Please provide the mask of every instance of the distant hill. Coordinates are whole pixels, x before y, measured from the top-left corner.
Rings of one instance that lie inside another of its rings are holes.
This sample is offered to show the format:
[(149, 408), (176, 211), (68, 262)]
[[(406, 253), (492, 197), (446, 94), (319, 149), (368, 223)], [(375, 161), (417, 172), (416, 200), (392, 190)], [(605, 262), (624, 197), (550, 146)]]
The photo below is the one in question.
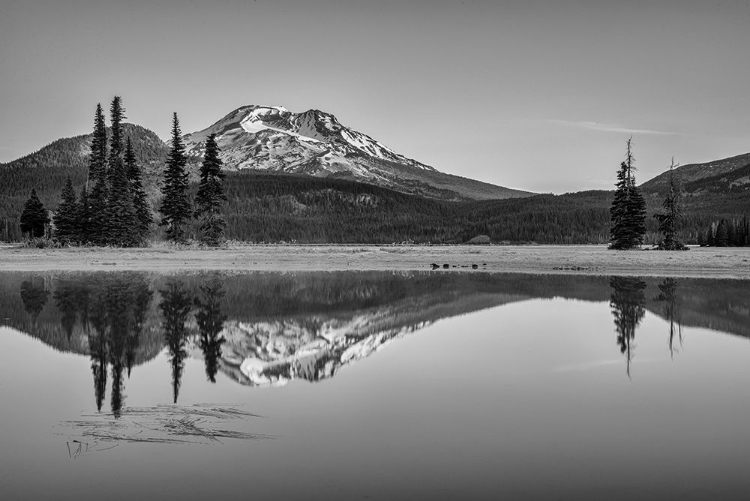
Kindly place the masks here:
[[(733, 189), (745, 190), (750, 188), (750, 153), (700, 164), (689, 164), (675, 168), (674, 172), (680, 180), (686, 192), (695, 195), (711, 192), (712, 193), (727, 192)], [(665, 172), (640, 185), (645, 193), (665, 193), (669, 182), (669, 171)]]
[[(0, 164), (0, 241), (8, 224), (9, 240), (17, 240), (21, 237), (17, 222), (32, 188), (36, 189), (38, 195), (48, 209), (54, 210), (60, 202), (60, 193), (69, 175), (77, 192), (86, 183), (88, 172), (88, 156), (90, 152), (91, 134), (66, 138), (55, 141), (35, 152), (5, 164)], [(157, 182), (168, 151), (167, 145), (153, 132), (138, 125), (126, 123), (123, 127), (125, 137), (131, 139), (136, 155), (144, 169), (147, 187), (150, 196), (155, 199), (158, 191)]]

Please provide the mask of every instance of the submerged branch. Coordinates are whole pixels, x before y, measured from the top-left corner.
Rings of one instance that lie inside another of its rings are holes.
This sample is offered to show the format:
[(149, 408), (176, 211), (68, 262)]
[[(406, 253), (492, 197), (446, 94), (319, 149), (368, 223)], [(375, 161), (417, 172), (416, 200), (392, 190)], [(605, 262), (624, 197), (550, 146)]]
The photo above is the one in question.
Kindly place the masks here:
[[(197, 404), (190, 406), (162, 405), (151, 407), (138, 407), (122, 409), (119, 419), (111, 414), (94, 414), (82, 415), (82, 420), (66, 421), (61, 424), (70, 429), (69, 435), (81, 437), (67, 441), (70, 458), (76, 458), (83, 452), (81, 444), (86, 444), (86, 453), (90, 450), (106, 450), (113, 447), (102, 449), (89, 449), (90, 445), (96, 446), (99, 442), (132, 443), (189, 444), (219, 442), (223, 439), (252, 440), (277, 438), (275, 436), (217, 427), (228, 421), (234, 421), (247, 426), (248, 419), (263, 417), (232, 406), (227, 407), (211, 404)], [(70, 450), (71, 443), (76, 445), (75, 450)], [(83, 438), (90, 440), (92, 444), (87, 443)]]

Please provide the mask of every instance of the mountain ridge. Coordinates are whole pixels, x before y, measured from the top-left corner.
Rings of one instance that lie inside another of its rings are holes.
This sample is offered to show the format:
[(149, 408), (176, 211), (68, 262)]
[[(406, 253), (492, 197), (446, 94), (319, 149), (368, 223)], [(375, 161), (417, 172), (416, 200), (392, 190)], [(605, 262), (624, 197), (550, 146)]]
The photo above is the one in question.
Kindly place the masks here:
[[(713, 180), (720, 181), (726, 177), (730, 188), (734, 184), (739, 186), (750, 183), (750, 178), (741, 170), (750, 166), (750, 152), (734, 156), (702, 163), (692, 163), (676, 167), (674, 171), (685, 188), (693, 188), (687, 192), (701, 191), (709, 186), (702, 186), (701, 180)], [(658, 192), (666, 192), (669, 181), (669, 169), (641, 184), (642, 190), (647, 193)], [(741, 172), (739, 176), (734, 176), (733, 173)]]
[(530, 192), (512, 189), (440, 172), (434, 168), (398, 153), (368, 135), (345, 126), (332, 114), (313, 108), (301, 113), (294, 113), (280, 106), (245, 105), (234, 110), (207, 128), (183, 136), (188, 157), (197, 161), (202, 157), (207, 137), (215, 133), (225, 167), (230, 170), (250, 169), (268, 172), (303, 174), (318, 177), (333, 177), (349, 179), (376, 185), (407, 193), (445, 200), (467, 200), (500, 199), (532, 196)]

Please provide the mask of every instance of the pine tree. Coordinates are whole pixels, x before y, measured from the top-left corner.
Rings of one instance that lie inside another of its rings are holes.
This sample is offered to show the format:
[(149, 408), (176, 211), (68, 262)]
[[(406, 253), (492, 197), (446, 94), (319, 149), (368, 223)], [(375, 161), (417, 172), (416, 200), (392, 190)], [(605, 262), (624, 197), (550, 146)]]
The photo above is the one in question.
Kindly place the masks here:
[(46, 225), (51, 221), (47, 210), (39, 199), (35, 189), (32, 188), (30, 197), (26, 202), (22, 213), (20, 217), (20, 228), (22, 233), (27, 234), (34, 238), (43, 237), (45, 234)]
[(108, 176), (109, 190), (107, 202), (106, 221), (106, 242), (111, 245), (127, 247), (137, 245), (140, 241), (137, 220), (126, 168), (123, 160), (122, 121), (125, 117), (120, 96), (115, 96), (110, 107), (111, 130), (108, 163)]
[(191, 217), (192, 213), (191, 207), (187, 197), (188, 177), (185, 168), (187, 162), (181, 136), (177, 114), (174, 112), (173, 119), (171, 148), (166, 165), (164, 184), (162, 188), (163, 199), (159, 211), (162, 215), (160, 225), (166, 226), (167, 238), (175, 242), (185, 242), (185, 231), (184, 226)]
[(622, 162), (618, 172), (615, 195), (610, 210), (612, 226), (610, 230), (610, 249), (623, 250), (632, 249), (638, 247), (642, 244), (644, 235), (646, 230), (645, 223), (646, 207), (645, 200), (636, 186), (634, 174), (635, 168), (633, 164), (634, 160), (632, 153), (632, 138), (627, 141), (627, 149), (626, 160)]
[(125, 152), (125, 165), (130, 186), (131, 193), (137, 221), (137, 227), (139, 236), (142, 241), (146, 239), (150, 231), (150, 227), (153, 222), (153, 218), (142, 181), (142, 172), (137, 162), (130, 138), (128, 137)]
[(108, 194), (106, 160), (107, 136), (105, 123), (101, 105), (97, 104), (89, 165), (89, 174), (87, 183), (91, 183), (92, 187), (88, 197), (90, 214), (98, 214), (99, 217), (91, 218), (83, 229), (83, 240), (99, 245), (106, 244), (106, 220), (100, 216), (106, 214)]
[(227, 200), (223, 188), (224, 173), (221, 169), (222, 162), (219, 157), (219, 151), (215, 134), (211, 134), (207, 139), (204, 158), (200, 171), (200, 182), (195, 201), (196, 209), (194, 216), (200, 219), (201, 242), (210, 246), (218, 246), (223, 242), (226, 225), (226, 220), (221, 213), (222, 203)]
[(78, 224), (77, 220), (78, 212), (78, 205), (75, 192), (73, 188), (71, 179), (69, 176), (61, 194), (61, 202), (53, 219), (55, 230), (54, 235), (61, 243), (69, 243), (77, 240), (78, 234)]
[(659, 243), (658, 249), (665, 250), (687, 250), (687, 247), (678, 240), (676, 235), (677, 225), (681, 212), (679, 201), (680, 191), (676, 177), (674, 173), (675, 166), (673, 157), (669, 170), (669, 186), (667, 195), (663, 203), (664, 213), (658, 213), (653, 216), (659, 221), (659, 231), (663, 233), (664, 237), (663, 241)]
[(108, 169), (109, 195), (107, 202), (106, 221), (106, 240), (108, 244), (126, 247), (134, 246), (140, 244), (140, 235), (127, 171), (123, 159), (122, 122), (124, 118), (124, 111), (120, 97), (115, 95), (110, 108), (111, 130)]

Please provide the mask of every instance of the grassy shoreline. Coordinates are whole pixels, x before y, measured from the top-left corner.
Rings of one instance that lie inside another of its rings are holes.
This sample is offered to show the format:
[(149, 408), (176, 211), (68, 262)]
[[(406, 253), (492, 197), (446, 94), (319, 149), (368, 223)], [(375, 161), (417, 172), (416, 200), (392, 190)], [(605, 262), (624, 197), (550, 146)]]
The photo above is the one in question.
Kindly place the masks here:
[(10, 246), (0, 246), (0, 271), (59, 271), (132, 270), (173, 272), (187, 270), (268, 271), (324, 271), (347, 270), (421, 271), (433, 270), (432, 262), (440, 266), (435, 272), (469, 271), (476, 272), (510, 272), (567, 274), (697, 277), (750, 279), (750, 248), (694, 248), (686, 252), (642, 251), (608, 251), (605, 246), (413, 246), (361, 245), (238, 245), (222, 249), (180, 248), (166, 245), (134, 249), (98, 248), (39, 249)]

